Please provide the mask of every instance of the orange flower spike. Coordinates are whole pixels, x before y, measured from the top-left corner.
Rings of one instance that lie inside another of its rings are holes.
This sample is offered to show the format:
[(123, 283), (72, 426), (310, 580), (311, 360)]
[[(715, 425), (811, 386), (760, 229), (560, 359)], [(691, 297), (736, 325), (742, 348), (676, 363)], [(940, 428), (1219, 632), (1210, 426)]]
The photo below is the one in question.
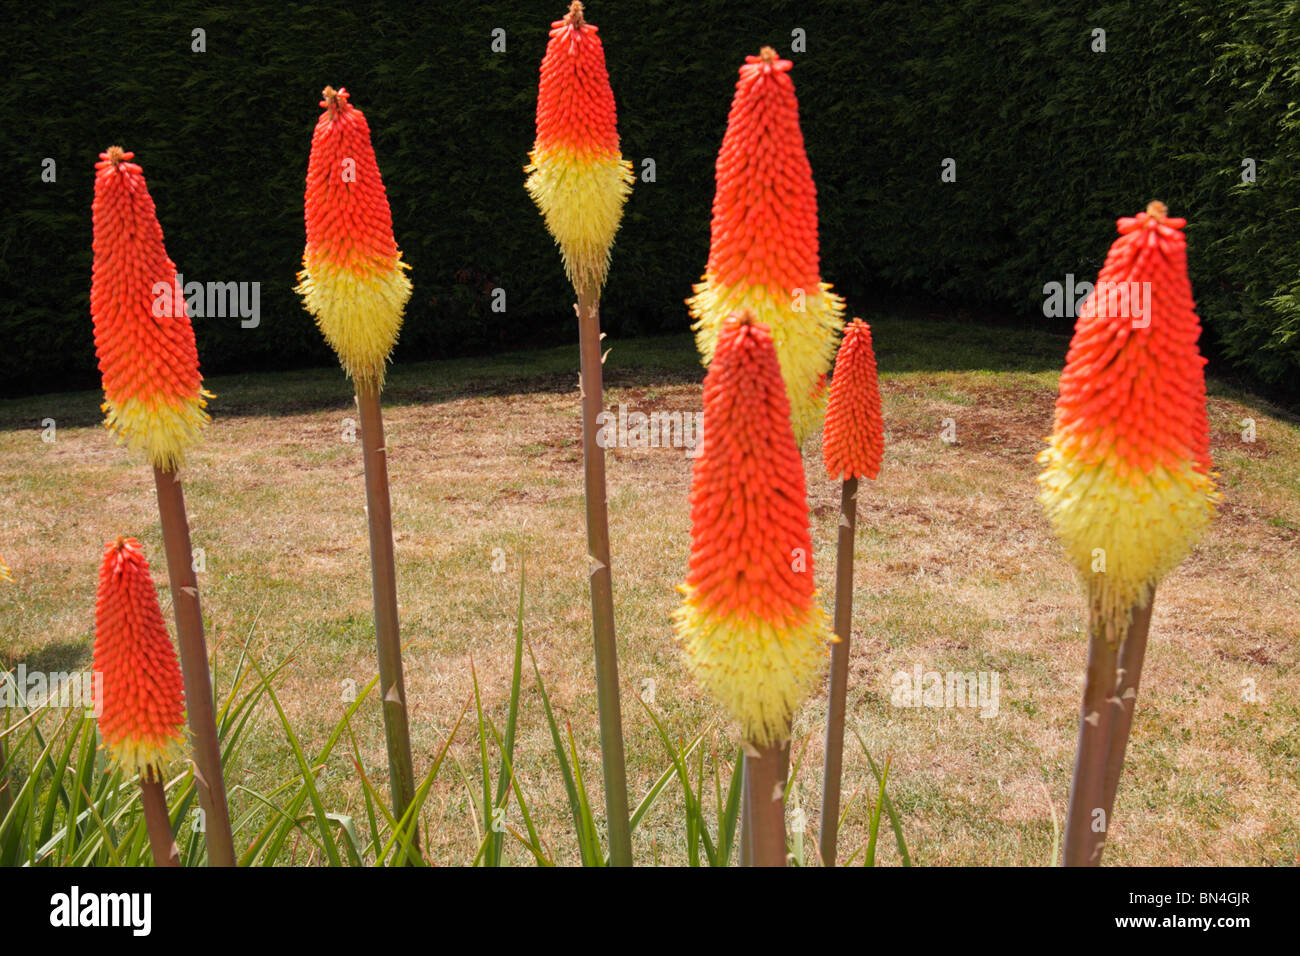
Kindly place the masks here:
[(582, 2), (574, 1), (565, 17), (552, 23), (546, 52), (541, 65), (534, 147), (529, 156), (527, 188), (561, 250), (567, 275), (576, 289), (600, 289), (607, 274), (610, 252), (634, 178), (630, 162), (621, 157), (615, 104), (597, 27), (585, 21)]
[(710, 252), (705, 274), (688, 303), (704, 365), (712, 362), (721, 325), (734, 312), (746, 309), (771, 328), (790, 404), (795, 435), (800, 443), (820, 426), (827, 396), (819, 384), (832, 363), (836, 336), (843, 324), (844, 302), (821, 281), (816, 191), (801, 132), (790, 61), (781, 60), (769, 46), (742, 65), (716, 166)]
[(350, 104), (348, 90), (325, 87), (320, 105), (324, 109), (314, 129), (305, 194), (306, 243), (297, 291), (325, 337), (338, 354), (342, 367), (358, 386), (382, 386), (388, 358), (397, 340), (412, 286), (395, 239), (390, 208), (371, 141), (370, 129), (363, 112)]
[(1201, 333), (1186, 265), (1185, 219), (1168, 217), (1164, 204), (1152, 201), (1145, 212), (1117, 220), (1119, 236), (1108, 253), (1094, 291), (1081, 308), (1061, 379), (1054, 431), (1038, 461), (1048, 466), (1040, 478), (1040, 500), (1087, 586), (1095, 608), (1118, 634), (1133, 606), (1147, 601), (1152, 587), (1185, 556), (1213, 514), (1218, 496), (1211, 467), (1203, 358), (1196, 345)]
[(162, 232), (141, 166), (131, 161), (135, 155), (113, 145), (97, 161), (93, 206), (93, 271), (90, 303), (98, 362), (103, 381), (105, 426), (133, 450), (143, 450), (152, 464), (170, 472), (178, 469), (209, 418), (205, 410), (207, 394), (202, 387), (195, 338), (181, 289), (177, 287), (177, 268), (165, 251)]
[(771, 334), (748, 313), (725, 322), (704, 385), (704, 422), (702, 443), (694, 465), (691, 491), (692, 547), (683, 603), (674, 614), (674, 627), (685, 653), (687, 667), (696, 681), (725, 705), (740, 723), (746, 739), (762, 745), (778, 741), (788, 729), (792, 712), (816, 684), (824, 668), (830, 636), (829, 622), (816, 600), (804, 470), (789, 420), (789, 407)]
[(105, 546), (97, 591), (93, 659), (101, 736), (113, 759), (130, 775), (142, 775), (151, 766), (160, 777), (164, 766), (182, 756), (184, 748), (184, 690), (178, 659), (165, 626), (150, 571), (139, 542), (133, 538), (121, 537)]
[(851, 478), (877, 478), (883, 455), (884, 432), (876, 364), (869, 325), (856, 317), (846, 328), (838, 351), (828, 402), (823, 440), (823, 458), (828, 476), (834, 480), (847, 480)]

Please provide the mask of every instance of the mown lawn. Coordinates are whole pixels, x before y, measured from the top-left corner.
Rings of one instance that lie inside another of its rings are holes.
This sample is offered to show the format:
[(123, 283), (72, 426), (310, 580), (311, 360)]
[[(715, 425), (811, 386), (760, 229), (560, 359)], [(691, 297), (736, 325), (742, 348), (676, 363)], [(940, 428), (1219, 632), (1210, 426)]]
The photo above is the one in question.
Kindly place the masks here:
[[(921, 317), (872, 319), (880, 363), (888, 448), (881, 478), (860, 493), (850, 720), (877, 758), (891, 757), (890, 785), (914, 859), (921, 864), (1047, 864), (1068, 791), (1086, 641), (1083, 597), (1035, 502), (1035, 456), (1047, 435), (1067, 337)], [(521, 561), (527, 566), (525, 629), (555, 706), (572, 724), (590, 787), (599, 790), (599, 759), (587, 597), (576, 347), (394, 367), (385, 396), (402, 622), (417, 771), (428, 765), (471, 693), (471, 660), (493, 720), (505, 721)], [(1208, 536), (1159, 590), (1132, 742), (1107, 855), (1110, 864), (1284, 864), (1300, 854), (1300, 427), (1277, 408), (1211, 383), (1210, 419), (1224, 502)], [(356, 417), (349, 388), (338, 369), (211, 378), (213, 423), (184, 474), (195, 546), (204, 554), (200, 583), (220, 694), (242, 643), (268, 663), (290, 657), (280, 696), (308, 751), (342, 716), (346, 681), (364, 685), (375, 671), (361, 459), (347, 420)], [(0, 551), (15, 579), (0, 585), (0, 662), (54, 671), (89, 666), (96, 572), (103, 543), (121, 533), (142, 539), (169, 610), (159, 529), (149, 470), (102, 431), (97, 393), (63, 393), (0, 403)], [(665, 750), (632, 693), (650, 693), (672, 732), (686, 739), (709, 726), (707, 767), (734, 754), (734, 730), (685, 678), (668, 622), (687, 560), (690, 459), (680, 447), (609, 451), (610, 512), (627, 744), (634, 803), (667, 766)], [(641, 411), (699, 410), (701, 374), (690, 336), (608, 342), (606, 406)], [(570, 817), (533, 677), (527, 668), (515, 770), (541, 832), (559, 861), (577, 860)], [(477, 780), (478, 740), (464, 724), (425, 809), (424, 839), (438, 863), (469, 862), (480, 844), (467, 781)], [(994, 672), (1000, 680), (998, 713), (891, 706), (892, 675), (922, 671)], [(264, 708), (227, 780), (236, 809), (249, 806), (240, 786), (266, 791), (297, 773), (277, 717)], [(805, 448), (819, 584), (829, 607), (839, 488), (825, 478), (816, 437)], [(790, 803), (806, 812), (809, 843), (816, 839), (824, 699), (812, 699), (796, 717), (796, 752), (807, 743)], [(640, 861), (683, 862), (680, 792), (671, 786), (635, 833)], [(318, 775), (330, 808), (357, 813), (360, 789), (343, 748)], [(386, 769), (379, 708), (367, 705), (355, 725), (367, 771), (382, 780)], [(873, 791), (867, 762), (851, 742), (846, 761), (846, 789)], [(865, 843), (867, 795), (850, 811), (841, 857)], [(1255, 421), (1255, 442), (1242, 441), (1245, 418)], [(891, 842), (882, 839), (883, 863), (898, 861)], [(54, 419), (54, 442), (43, 441), (43, 419)], [(506, 858), (527, 863), (526, 852), (512, 845)]]

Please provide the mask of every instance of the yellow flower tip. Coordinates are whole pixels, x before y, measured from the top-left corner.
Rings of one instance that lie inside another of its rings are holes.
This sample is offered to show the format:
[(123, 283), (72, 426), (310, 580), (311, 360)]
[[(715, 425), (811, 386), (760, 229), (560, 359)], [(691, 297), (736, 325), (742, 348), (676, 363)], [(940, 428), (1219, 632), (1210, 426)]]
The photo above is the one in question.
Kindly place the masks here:
[(100, 749), (107, 752), (111, 761), (122, 769), (127, 778), (143, 777), (152, 768), (156, 777), (161, 780), (165, 766), (173, 765), (184, 759), (187, 753), (186, 742), (181, 734), (174, 737), (157, 736), (145, 738), (126, 738), (114, 744), (101, 743)]
[(1045, 452), (1047, 468), (1039, 477), (1039, 498), (1055, 531), (1087, 589), (1093, 614), (1107, 625), (1108, 634), (1122, 634), (1134, 608), (1149, 601), (1152, 588), (1186, 556), (1211, 519), (1218, 496), (1211, 478), (1186, 462), (1173, 471), (1159, 467), (1135, 483), (1104, 462), (1089, 462), (1065, 452), (1055, 439)]
[(791, 622), (777, 626), (756, 616), (744, 617), (734, 614), (710, 614), (694, 604), (692, 588), (682, 587), (686, 599), (673, 614), (674, 631), (683, 648), (688, 672), (701, 688), (721, 702), (740, 724), (743, 738), (764, 747), (777, 743), (786, 737), (794, 711), (818, 685), (825, 671), (832, 636), (828, 617), (816, 601)]
[(210, 418), (206, 411), (207, 399), (214, 396), (201, 388), (196, 397), (174, 404), (130, 398), (118, 403), (107, 399), (100, 407), (105, 413), (104, 426), (132, 451), (143, 451), (151, 465), (166, 471), (178, 471), (184, 463), (186, 451), (196, 442)]
[(409, 266), (399, 259), (392, 270), (363, 274), (349, 268), (338, 267), (324, 259), (314, 260), (306, 256), (296, 291), (328, 342), (338, 355), (342, 367), (357, 386), (383, 388), (388, 359), (400, 333), (404, 309), (412, 293), (412, 283), (405, 273)]
[(584, 154), (561, 148), (538, 149), (530, 152), (530, 164), (525, 167), (527, 191), (542, 214), (547, 228), (560, 248), (567, 277), (576, 289), (602, 288), (607, 274), (611, 250), (634, 179), (632, 164), (617, 154)]
[(828, 283), (820, 283), (816, 289), (802, 290), (802, 310), (792, 290), (771, 290), (762, 285), (726, 287), (707, 274), (694, 287), (695, 294), (686, 301), (691, 316), (696, 320), (692, 326), (704, 366), (711, 364), (719, 334), (727, 317), (734, 312), (751, 311), (756, 321), (767, 326), (771, 332), (791, 408), (791, 421), (797, 443), (801, 445), (822, 427), (826, 405), (825, 375), (830, 368), (844, 320), (845, 304)]

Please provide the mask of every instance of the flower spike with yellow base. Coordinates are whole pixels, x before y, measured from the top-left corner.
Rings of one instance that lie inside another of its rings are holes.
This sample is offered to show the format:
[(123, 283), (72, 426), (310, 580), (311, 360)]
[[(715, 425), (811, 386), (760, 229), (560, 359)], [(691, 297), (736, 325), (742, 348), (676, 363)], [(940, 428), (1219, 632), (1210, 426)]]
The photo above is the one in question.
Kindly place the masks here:
[(535, 145), (528, 158), (526, 189), (543, 215), (546, 226), (560, 247), (567, 275), (576, 290), (602, 288), (607, 273), (611, 249), (633, 181), (632, 164), (621, 156), (615, 105), (597, 27), (584, 20), (582, 3), (574, 1), (565, 17), (553, 23), (540, 74)]
[[(323, 109), (313, 133), (305, 191), (306, 243), (297, 291), (354, 384), (359, 415), (369, 530), (376, 642), (394, 818), (400, 821), (416, 797), (400, 639), (387, 455), (380, 397), (389, 356), (395, 344), (412, 287), (395, 240), (391, 211), (372, 145), (370, 128), (364, 114), (351, 104), (347, 89), (325, 86), (319, 104)], [(418, 832), (412, 829), (412, 852), (418, 852)]]
[(305, 206), (307, 238), (297, 291), (356, 387), (382, 387), (387, 361), (396, 342), (412, 287), (394, 237), (390, 207), (371, 141), (370, 129), (363, 112), (350, 104), (348, 90), (325, 87), (320, 105), (324, 109), (314, 129), (308, 170)]
[(106, 426), (133, 449), (142, 450), (152, 466), (173, 601), (189, 722), (193, 736), (196, 788), (203, 813), (209, 865), (236, 865), (216, 725), (209, 664), (179, 468), (208, 420), (194, 335), (176, 268), (164, 249), (162, 231), (140, 165), (132, 161), (135, 155), (115, 145), (99, 155), (95, 176), (91, 310), (105, 397)]
[(821, 426), (826, 400), (824, 381), (834, 355), (836, 339), (843, 324), (844, 302), (821, 280), (816, 189), (804, 146), (790, 61), (781, 59), (767, 46), (742, 66), (716, 165), (710, 251), (705, 273), (687, 303), (704, 365), (712, 363), (723, 322), (733, 313), (749, 309), (771, 331), (791, 408), (794, 433), (799, 445)]
[(1092, 294), (1081, 308), (1063, 372), (1049, 447), (1041, 454), (1040, 501), (1086, 587), (1090, 608), (1090, 646), (1064, 849), (1066, 865), (1097, 865), (1103, 850), (1128, 739), (1157, 583), (1184, 558), (1211, 518), (1218, 498), (1210, 461), (1203, 357), (1197, 347), (1200, 329), (1187, 272), (1184, 219), (1169, 217), (1164, 203), (1154, 201), (1139, 215), (1118, 220), (1119, 238), (1112, 244)]
[(100, 155), (96, 168), (93, 208), (93, 269), (91, 303), (97, 356), (103, 382), (105, 426), (133, 450), (143, 450), (151, 464), (168, 471), (178, 471), (188, 450), (209, 420), (199, 367), (194, 334), (174, 265), (164, 249), (163, 235), (141, 166), (133, 162), (134, 154), (114, 145)]
[(693, 469), (691, 489), (691, 554), (682, 603), (674, 615), (675, 631), (683, 647), (687, 671), (738, 720), (747, 746), (746, 768), (747, 806), (752, 814), (750, 859), (757, 865), (785, 865), (785, 841), (781, 792), (792, 714), (824, 673), (830, 635), (826, 616), (816, 601), (804, 469), (789, 421), (789, 405), (770, 331), (747, 312), (724, 323), (704, 385), (703, 437)]
[(547, 228), (560, 248), (565, 270), (575, 290), (580, 342), (580, 387), (583, 427), (584, 492), (596, 679), (611, 863), (616, 866), (632, 866), (631, 836), (618, 675), (606, 493), (604, 450), (597, 440), (597, 420), (603, 409), (602, 348), (599, 315), (600, 296), (607, 272), (611, 248), (632, 183), (631, 165), (620, 155), (615, 103), (596, 26), (585, 21), (583, 3), (573, 0), (565, 17), (552, 23), (547, 48), (540, 69), (535, 141), (527, 171), (526, 189), (542, 213)]
[(183, 680), (177, 657), (166, 629), (148, 565), (138, 540), (121, 536), (106, 546), (100, 570), (96, 602), (93, 665), (96, 682), (98, 723), (103, 742), (112, 759), (127, 775), (139, 778), (148, 834), (156, 866), (178, 866), (179, 853), (173, 840), (162, 784), (164, 767), (182, 758), (185, 749)]

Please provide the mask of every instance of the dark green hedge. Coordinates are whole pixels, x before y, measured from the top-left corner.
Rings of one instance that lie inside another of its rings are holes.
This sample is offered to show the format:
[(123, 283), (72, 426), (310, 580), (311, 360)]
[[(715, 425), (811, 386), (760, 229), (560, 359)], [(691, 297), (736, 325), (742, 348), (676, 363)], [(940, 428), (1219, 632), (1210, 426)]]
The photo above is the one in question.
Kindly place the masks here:
[[(1300, 370), (1300, 253), (1298, 186), (1300, 3), (1190, 0), (1104, 4), (956, 1), (945, 3), (592, 2), (588, 10), (605, 40), (626, 156), (656, 160), (657, 182), (637, 184), (619, 237), (604, 311), (613, 334), (681, 330), (688, 322), (682, 302), (706, 260), (713, 167), (738, 63), (766, 42), (787, 53), (793, 28), (806, 30), (808, 52), (792, 54), (809, 152), (821, 194), (824, 273), (859, 311), (867, 294), (901, 290), (1032, 315), (1041, 312), (1042, 285), (1070, 273), (1092, 279), (1113, 236), (1113, 221), (1159, 196), (1188, 219), (1194, 284), (1213, 345), (1261, 381), (1277, 382)], [(189, 280), (261, 282), (262, 326), (246, 331), (235, 318), (196, 322), (203, 368), (209, 372), (333, 361), (292, 291), (303, 245), (302, 184), (320, 87), (345, 84), (368, 116), (414, 286), (398, 360), (572, 339), (575, 333), (559, 259), (522, 187), (539, 63), (549, 22), (564, 12), (564, 0), (376, 6), (355, 2), (209, 4), (178, 0), (155, 10), (78, 2), (49, 2), (8, 20), (0, 44), (6, 114), (0, 133), (9, 191), (0, 233), (0, 394), (96, 383), (88, 304), (92, 168), (98, 152), (114, 142), (133, 150), (147, 172), (172, 257)], [(1257, 161), (1258, 183), (1241, 186), (1241, 161)], [(939, 181), (944, 157), (957, 160), (957, 183)], [(490, 289), (507, 292), (507, 312), (490, 311)], [(40, 182), (44, 157), (57, 161), (57, 182)], [(1106, 53), (1090, 51), (1093, 27), (1106, 30)], [(491, 52), (491, 31), (507, 30), (507, 52)], [(194, 28), (206, 30), (207, 53), (190, 52)]]

